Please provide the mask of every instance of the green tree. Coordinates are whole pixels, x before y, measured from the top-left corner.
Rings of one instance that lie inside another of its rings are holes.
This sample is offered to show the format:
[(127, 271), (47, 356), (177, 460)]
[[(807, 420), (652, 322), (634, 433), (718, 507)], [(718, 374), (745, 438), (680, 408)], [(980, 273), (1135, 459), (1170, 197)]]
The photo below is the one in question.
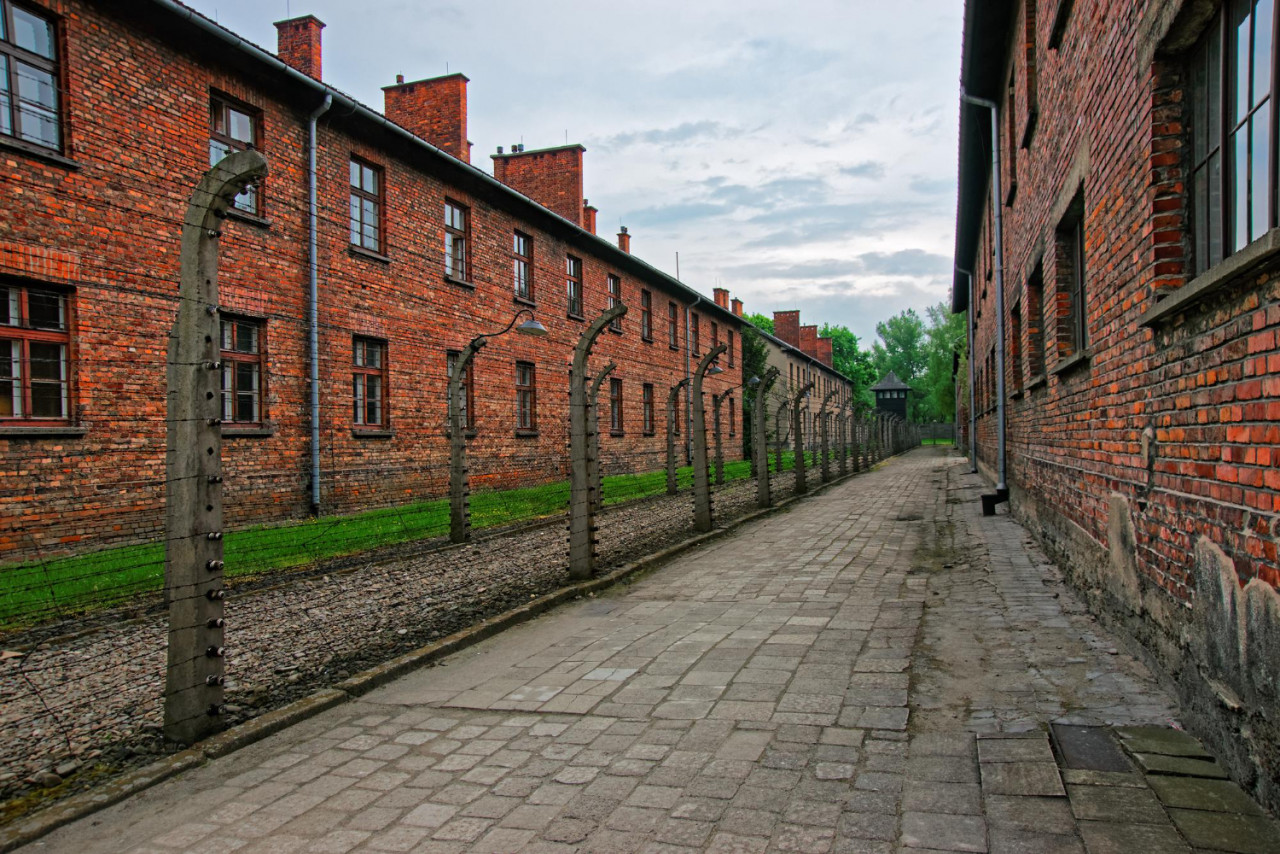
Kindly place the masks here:
[(841, 325), (824, 324), (819, 332), (819, 336), (832, 339), (833, 368), (852, 381), (854, 397), (869, 406), (874, 402), (868, 389), (878, 380), (870, 353), (860, 348), (858, 337), (846, 327)]
[[(767, 366), (767, 351), (765, 342), (757, 329), (747, 326), (742, 329), (741, 340), (742, 374), (745, 381), (755, 377), (763, 379)], [(745, 458), (751, 459), (754, 433), (752, 425), (756, 390), (748, 382), (743, 389), (743, 419), (744, 441), (743, 446)], [(761, 320), (767, 321), (771, 329), (772, 321), (758, 314), (745, 316), (747, 320), (757, 326), (761, 326)]]
[(747, 313), (742, 316), (747, 321), (770, 335), (775, 335), (773, 319), (761, 313)]
[(878, 380), (891, 370), (900, 380), (915, 388), (915, 382), (924, 372), (926, 359), (925, 348), (925, 329), (923, 321), (913, 309), (907, 309), (886, 321), (877, 324), (876, 331), (881, 340), (872, 346), (872, 360)]
[(921, 392), (919, 418), (924, 421), (951, 422), (955, 417), (955, 384), (954, 371), (957, 358), (964, 360), (966, 350), (965, 314), (952, 314), (944, 303), (928, 306), (927, 313), (929, 325), (926, 331), (926, 368), (920, 382)]

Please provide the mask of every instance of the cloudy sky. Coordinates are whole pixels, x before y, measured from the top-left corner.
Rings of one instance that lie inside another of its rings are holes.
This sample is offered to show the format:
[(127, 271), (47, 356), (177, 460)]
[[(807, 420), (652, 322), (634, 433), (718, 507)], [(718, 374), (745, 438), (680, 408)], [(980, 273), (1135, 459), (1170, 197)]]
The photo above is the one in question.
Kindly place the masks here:
[(522, 142), (530, 149), (578, 142), (585, 145), (585, 195), (600, 209), (598, 233), (609, 237), (625, 224), (633, 236), (632, 253), (673, 274), (698, 290), (726, 287), (754, 313), (800, 308), (804, 322), (846, 324), (869, 346), (876, 323), (910, 306), (918, 310), (945, 299), (951, 276), (962, 0), (636, 0), (627, 3), (586, 0), (458, 2), (417, 0), (186, 0), (191, 6), (259, 45), (275, 50), (274, 20), (311, 13), (324, 21), (325, 80), (380, 110), (383, 87), (401, 73), (409, 80), (460, 71), (469, 77), (469, 129), (475, 164), (489, 172), (495, 146)]

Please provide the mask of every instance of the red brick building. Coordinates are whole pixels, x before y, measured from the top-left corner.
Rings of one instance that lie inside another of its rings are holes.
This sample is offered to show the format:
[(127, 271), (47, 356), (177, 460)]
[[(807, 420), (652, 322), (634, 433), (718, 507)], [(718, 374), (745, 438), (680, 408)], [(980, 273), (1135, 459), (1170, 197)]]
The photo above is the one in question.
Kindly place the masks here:
[(1007, 475), (1010, 505), (1062, 563), (1092, 608), (1127, 630), (1145, 656), (1177, 686), (1187, 721), (1265, 802), (1280, 803), (1280, 596), (1280, 561), (1280, 269), (1275, 106), (1278, 43), (1272, 0), (1095, 0), (970, 0), (966, 5), (962, 82), (968, 96), (995, 103), (962, 102), (953, 310), (970, 312), (978, 464), (993, 481)]
[[(176, 308), (181, 223), (193, 186), (213, 160), (248, 145), (263, 151), (271, 171), (262, 185), (240, 196), (220, 238), (224, 446), (229, 516), (238, 525), (337, 513), (447, 494), (446, 388), (449, 358), (477, 334), (502, 329), (519, 309), (531, 309), (550, 334), (537, 340), (514, 334), (493, 338), (473, 362), (468, 399), (472, 488), (481, 489), (564, 477), (568, 364), (578, 336), (605, 307), (622, 300), (630, 313), (597, 344), (593, 365), (619, 364), (601, 398), (604, 471), (662, 468), (664, 408), (668, 387), (681, 378), (713, 337), (732, 347), (704, 388), (709, 395), (741, 385), (740, 317), (630, 254), (628, 234), (607, 241), (594, 235), (594, 209), (582, 198), (582, 147), (499, 153), (496, 179), (470, 164), (465, 76), (389, 84), (381, 115), (322, 82), (321, 22), (309, 17), (280, 23), (279, 59), (171, 0), (123, 4), (69, 0), (0, 0), (5, 23), (0, 35), (0, 363), (0, 561), (155, 537), (162, 523), (167, 339)], [(315, 121), (315, 254), (311, 250), (311, 122)], [(316, 335), (318, 418), (311, 417), (311, 336)], [(726, 453), (741, 454), (740, 415), (732, 416)], [(313, 260), (317, 298), (308, 300)]]

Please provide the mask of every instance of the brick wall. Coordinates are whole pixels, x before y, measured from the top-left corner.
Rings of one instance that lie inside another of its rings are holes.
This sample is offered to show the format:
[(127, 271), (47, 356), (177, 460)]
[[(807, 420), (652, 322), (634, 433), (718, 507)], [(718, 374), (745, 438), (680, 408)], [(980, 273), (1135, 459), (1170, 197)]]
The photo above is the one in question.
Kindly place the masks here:
[[(1014, 508), (1063, 564), (1094, 610), (1126, 629), (1179, 688), (1188, 721), (1264, 802), (1280, 802), (1280, 728), (1256, 711), (1276, 704), (1276, 685), (1251, 671), (1249, 649), (1274, 649), (1280, 635), (1276, 539), (1280, 494), (1280, 268), (1273, 251), (1234, 275), (1222, 264), (1206, 297), (1153, 320), (1159, 301), (1183, 296), (1192, 279), (1189, 232), (1185, 58), (1161, 43), (1159, 23), (1178, 20), (1179, 2), (1131, 4), (1115, 0), (1072, 11), (1059, 48), (1048, 48), (1050, 15), (1030, 22), (1033, 68), (1025, 51), (1029, 4), (1018, 4), (1003, 68), (991, 76), (1015, 85), (998, 93), (1003, 117), (1013, 116), (1014, 143), (1000, 130), (1006, 326), (1019, 340), (1007, 342), (1008, 466)], [(996, 467), (995, 379), (996, 315), (990, 188), (971, 186), (983, 199), (963, 215), (981, 217), (970, 258), (957, 257), (959, 267), (973, 269), (974, 366), (979, 464), (993, 478)], [(1086, 348), (1073, 332), (1073, 223), (1083, 222)], [(986, 112), (974, 123), (986, 138)]]
[[(271, 76), (252, 76), (189, 52), (190, 42), (162, 37), (144, 11), (109, 13), (99, 4), (57, 3), (63, 34), (69, 164), (8, 149), (0, 150), (0, 192), (7, 215), (0, 218), (0, 272), (12, 282), (68, 286), (73, 310), (72, 426), (23, 436), (0, 420), (0, 561), (157, 537), (162, 526), (167, 338), (175, 315), (181, 221), (191, 190), (208, 165), (210, 91), (218, 92), (262, 112), (262, 148), (272, 170), (261, 189), (262, 218), (227, 217), (221, 241), (220, 301), (223, 312), (260, 319), (266, 332), (266, 424), (258, 431), (223, 430), (228, 521), (231, 527), (300, 518), (310, 511), (307, 325), (306, 117), (319, 101), (273, 89)], [(665, 315), (669, 299), (683, 308), (692, 298), (660, 277), (642, 278), (610, 245), (485, 186), (461, 165), (443, 165), (336, 111), (321, 119), (318, 142), (322, 512), (340, 513), (440, 496), (447, 491), (446, 351), (461, 349), (475, 334), (500, 330), (520, 308), (531, 307), (550, 334), (540, 340), (512, 334), (491, 339), (474, 361), (477, 433), (469, 443), (473, 487), (480, 489), (562, 477), (566, 458), (567, 375), (572, 348), (587, 323), (567, 317), (565, 267), (569, 253), (582, 259), (585, 313), (590, 320), (606, 307), (606, 276), (619, 275), (629, 316), (597, 343), (592, 365), (615, 361), (624, 387), (624, 434), (601, 436), (607, 471), (661, 468), (665, 447), (661, 429), (666, 389), (684, 374), (684, 353), (667, 345)], [(358, 334), (387, 342), (389, 431), (371, 435), (352, 430), (352, 338)], [(352, 153), (384, 171), (384, 244), (376, 254), (352, 248), (348, 234), (349, 163)], [(470, 209), (471, 286), (443, 277), (445, 197)], [(536, 365), (538, 433), (515, 435), (515, 361)], [(533, 238), (533, 302), (527, 305), (512, 294), (512, 234), (517, 228)], [(642, 436), (641, 386), (656, 386), (658, 436)], [(640, 289), (653, 293), (654, 341), (639, 335)], [(707, 395), (741, 383), (741, 360), (706, 382)], [(730, 459), (741, 455), (741, 430), (725, 449)], [(734, 322), (728, 312), (716, 312), (721, 327)]]

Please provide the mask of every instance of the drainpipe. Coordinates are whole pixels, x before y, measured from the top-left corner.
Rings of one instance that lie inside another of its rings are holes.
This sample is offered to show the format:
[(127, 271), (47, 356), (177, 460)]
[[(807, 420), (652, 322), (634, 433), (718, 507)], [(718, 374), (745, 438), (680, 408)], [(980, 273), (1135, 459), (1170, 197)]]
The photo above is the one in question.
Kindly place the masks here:
[(974, 303), (975, 295), (972, 272), (956, 266), (956, 271), (966, 275), (968, 283), (969, 299), (969, 305), (966, 317), (968, 357), (969, 417), (970, 424), (969, 431), (969, 437), (971, 468), (971, 473), (978, 473), (976, 450), (976, 420), (974, 378), (974, 344), (973, 327)]
[(971, 96), (961, 89), (961, 98), (966, 103), (989, 110), (991, 125), (992, 165), (992, 194), (994, 245), (995, 287), (997, 326), (996, 370), (997, 398), (998, 481), (995, 495), (982, 495), (983, 515), (993, 515), (995, 505), (1009, 500), (1006, 476), (1005, 338), (1001, 199), (1000, 184), (999, 130), (999, 107), (994, 101)]
[(308, 255), (309, 275), (308, 306), (310, 378), (311, 484), (311, 512), (319, 516), (321, 500), (320, 473), (320, 396), (318, 318), (318, 294), (317, 129), (317, 120), (332, 106), (332, 94), (326, 94), (322, 103), (308, 118), (308, 150), (309, 232)]

